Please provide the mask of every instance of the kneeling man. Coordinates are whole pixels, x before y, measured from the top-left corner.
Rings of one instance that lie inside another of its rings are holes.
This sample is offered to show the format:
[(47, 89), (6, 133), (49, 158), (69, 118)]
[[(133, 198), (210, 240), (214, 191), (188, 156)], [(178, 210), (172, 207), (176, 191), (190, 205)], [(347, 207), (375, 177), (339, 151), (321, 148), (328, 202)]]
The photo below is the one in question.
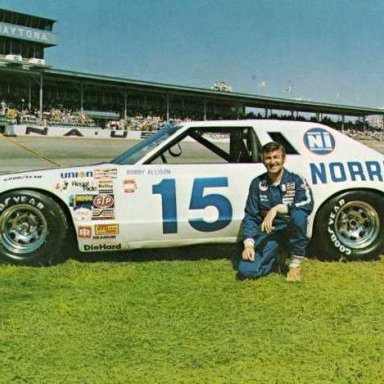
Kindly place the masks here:
[(242, 227), (242, 236), (244, 247), (238, 269), (241, 278), (256, 278), (264, 276), (270, 273), (277, 263), (279, 246), (288, 247), (288, 253), (291, 258), (286, 281), (301, 281), (300, 268), (301, 262), (305, 256), (308, 245), (307, 230), (308, 217), (313, 210), (313, 201), (311, 189), (305, 180), (300, 176), (285, 169), (284, 165), (286, 157), (285, 147), (276, 142), (271, 142), (262, 147), (262, 160), (267, 172), (255, 178), (251, 183), (245, 209), (245, 214)]

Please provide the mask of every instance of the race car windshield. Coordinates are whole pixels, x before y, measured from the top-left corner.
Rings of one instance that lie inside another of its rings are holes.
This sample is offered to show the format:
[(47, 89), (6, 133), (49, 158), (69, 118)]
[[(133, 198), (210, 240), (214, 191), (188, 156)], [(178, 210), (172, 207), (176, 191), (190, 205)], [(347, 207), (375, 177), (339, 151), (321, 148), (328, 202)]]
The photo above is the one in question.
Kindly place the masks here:
[(156, 147), (166, 140), (177, 131), (180, 127), (179, 125), (171, 124), (166, 124), (158, 131), (143, 141), (141, 141), (125, 152), (124, 152), (114, 159), (110, 163), (123, 165), (124, 164), (134, 164), (142, 158), (154, 148)]

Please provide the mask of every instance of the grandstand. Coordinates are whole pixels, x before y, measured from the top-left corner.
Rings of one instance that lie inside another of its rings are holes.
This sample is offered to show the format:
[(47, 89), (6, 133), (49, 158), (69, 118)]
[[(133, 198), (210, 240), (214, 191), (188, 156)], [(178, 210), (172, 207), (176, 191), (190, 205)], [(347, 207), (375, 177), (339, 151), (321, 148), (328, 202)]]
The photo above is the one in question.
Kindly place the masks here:
[(367, 116), (374, 115), (384, 118), (384, 111), (376, 108), (366, 108), (324, 103), (318, 103), (232, 92), (225, 92), (215, 88), (198, 88), (136, 80), (118, 77), (64, 70), (53, 68), (45, 61), (44, 50), (57, 45), (57, 35), (52, 31), (56, 20), (0, 9), (0, 98), (1, 102), (0, 119), (4, 121), (53, 124), (75, 124), (107, 126), (112, 123), (126, 129), (132, 121), (145, 120), (144, 127), (150, 129), (155, 122), (173, 119), (233, 119), (246, 117), (248, 107), (261, 109), (261, 117), (268, 118), (278, 111), (284, 111), (286, 118), (298, 119), (301, 113), (311, 113), (315, 121), (321, 121), (324, 115), (337, 115), (340, 122), (340, 128), (344, 129), (345, 116), (356, 117), (363, 121)]

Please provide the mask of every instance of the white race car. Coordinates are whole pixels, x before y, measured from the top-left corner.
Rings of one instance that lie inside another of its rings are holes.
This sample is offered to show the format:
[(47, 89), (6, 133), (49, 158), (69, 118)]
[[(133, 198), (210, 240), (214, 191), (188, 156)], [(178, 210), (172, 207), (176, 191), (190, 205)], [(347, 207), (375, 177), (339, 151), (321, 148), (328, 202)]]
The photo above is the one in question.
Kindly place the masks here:
[(81, 252), (112, 251), (156, 247), (166, 247), (204, 243), (233, 243), (237, 240), (249, 186), (252, 179), (266, 171), (260, 160), (260, 147), (273, 140), (283, 143), (287, 150), (286, 168), (305, 177), (312, 188), (316, 207), (310, 218), (308, 233), (319, 246), (317, 254), (334, 258), (360, 259), (376, 257), (382, 252), (384, 238), (383, 155), (333, 129), (317, 123), (274, 120), (238, 120), (234, 121), (206, 121), (167, 125), (110, 162), (86, 166), (34, 171), (0, 176), (0, 256), (3, 261), (16, 264), (41, 265), (53, 263), (65, 253), (61, 247), (72, 238)]

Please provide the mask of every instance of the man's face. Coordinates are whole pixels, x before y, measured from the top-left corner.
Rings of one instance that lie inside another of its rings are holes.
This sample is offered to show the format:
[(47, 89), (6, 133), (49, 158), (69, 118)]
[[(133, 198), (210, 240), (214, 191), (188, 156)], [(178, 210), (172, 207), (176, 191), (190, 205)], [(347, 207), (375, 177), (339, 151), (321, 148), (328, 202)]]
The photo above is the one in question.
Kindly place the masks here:
[(274, 151), (265, 153), (263, 155), (263, 162), (266, 168), (267, 168), (267, 172), (272, 175), (276, 175), (278, 174), (282, 171), (285, 161), (285, 157), (283, 153), (280, 149)]

